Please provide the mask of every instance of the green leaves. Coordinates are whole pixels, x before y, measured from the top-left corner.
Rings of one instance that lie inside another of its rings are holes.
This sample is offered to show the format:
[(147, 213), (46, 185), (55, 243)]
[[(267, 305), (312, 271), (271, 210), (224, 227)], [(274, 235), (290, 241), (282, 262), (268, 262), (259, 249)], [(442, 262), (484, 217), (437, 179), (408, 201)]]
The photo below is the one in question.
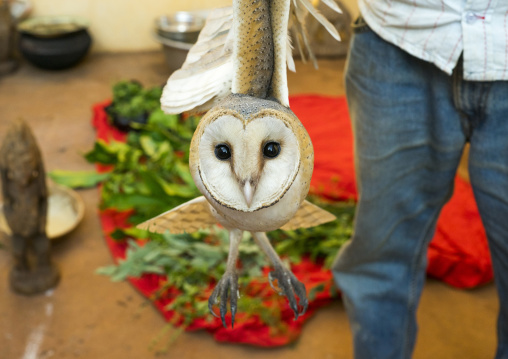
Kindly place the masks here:
[(322, 292), (325, 288), (324, 284), (320, 284), (312, 288), (309, 292), (308, 297), (309, 301), (313, 301), (316, 297), (316, 295), (320, 292)]
[[(168, 233), (163, 235), (149, 234), (151, 240), (139, 244), (135, 241), (129, 240), (125, 259), (121, 261), (115, 266), (102, 267), (97, 270), (98, 274), (110, 276), (112, 281), (121, 281), (131, 277), (139, 277), (146, 273), (166, 274), (168, 285), (178, 290), (178, 295), (173, 296), (168, 309), (175, 310), (185, 318), (185, 322), (189, 323), (196, 318), (200, 318), (208, 315), (208, 307), (207, 303), (210, 283), (218, 282), (224, 273), (229, 247), (228, 231), (216, 227), (209, 230), (188, 234), (172, 235)], [(242, 266), (239, 270), (239, 279), (241, 283), (248, 283), (252, 278), (261, 276), (261, 268), (269, 264), (265, 256), (251, 238), (246, 237), (242, 242), (239, 250)], [(257, 314), (263, 306), (260, 299), (244, 296), (240, 304), (246, 313)], [(119, 238), (131, 235), (138, 235), (137, 230), (128, 229), (114, 232), (113, 236)], [(264, 313), (264, 317), (274, 321), (273, 313)], [(272, 311), (264, 308), (263, 311)]]
[(55, 182), (62, 185), (73, 188), (85, 188), (94, 187), (98, 184), (106, 180), (110, 177), (110, 173), (98, 173), (94, 171), (75, 171), (55, 170), (48, 173), (49, 177)]
[(112, 111), (121, 116), (130, 118), (151, 112), (160, 107), (159, 100), (162, 94), (162, 90), (160, 87), (156, 87), (148, 89), (144, 89), (140, 83), (136, 81), (121, 81), (113, 86), (113, 96)]
[(173, 129), (177, 127), (179, 119), (179, 115), (166, 115), (162, 110), (158, 109), (156, 109), (150, 114), (149, 121), (152, 125), (160, 126), (164, 128)]
[(156, 243), (148, 242), (143, 246), (138, 245), (135, 241), (130, 241), (129, 246), (126, 252), (127, 260), (122, 261), (121, 260), (117, 266), (109, 266), (97, 269), (97, 273), (110, 276), (112, 281), (119, 282), (117, 281), (122, 281), (129, 277), (139, 277), (145, 273), (149, 273), (164, 274), (164, 267), (155, 260), (146, 260), (154, 257), (158, 257), (158, 251), (161, 251), (157, 248)]
[(174, 197), (174, 196), (192, 199), (197, 196), (197, 188), (188, 184), (182, 184), (170, 183), (159, 176), (154, 175), (154, 179), (166, 195)]
[[(118, 210), (135, 209), (135, 214), (129, 219), (135, 224), (150, 218), (200, 195), (189, 172), (188, 157), (190, 141), (198, 120), (192, 117), (184, 121), (178, 116), (165, 114), (160, 110), (153, 110), (151, 114), (147, 125), (139, 125), (139, 132), (129, 132), (126, 143), (113, 141), (107, 143), (101, 140), (96, 141), (93, 149), (84, 156), (88, 161), (105, 165), (113, 165), (110, 174), (100, 175), (103, 182), (103, 189), (101, 195), (101, 208), (114, 208)], [(136, 89), (126, 86), (117, 88), (121, 96), (127, 96)]]

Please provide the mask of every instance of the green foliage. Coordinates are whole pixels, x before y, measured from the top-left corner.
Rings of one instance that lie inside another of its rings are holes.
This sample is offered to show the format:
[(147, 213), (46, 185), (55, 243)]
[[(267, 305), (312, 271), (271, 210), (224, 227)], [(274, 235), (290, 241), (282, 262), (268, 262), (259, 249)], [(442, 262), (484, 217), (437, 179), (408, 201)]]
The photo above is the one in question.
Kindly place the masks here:
[(188, 166), (189, 150), (189, 144), (194, 130), (199, 119), (193, 117), (183, 120), (178, 116), (165, 114), (159, 110), (155, 110), (150, 116), (146, 125), (140, 125), (138, 132), (129, 132), (126, 143), (113, 141), (108, 143), (101, 140), (97, 141), (92, 151), (88, 152), (84, 157), (91, 162), (114, 166), (104, 181), (101, 196), (101, 208), (113, 208), (121, 211), (135, 208), (136, 212), (131, 219), (134, 224), (150, 218), (200, 195), (190, 175)]
[(139, 116), (153, 111), (160, 107), (160, 103), (159, 100), (162, 94), (162, 89), (159, 87), (144, 89), (140, 83), (135, 81), (121, 81), (113, 86), (113, 98), (112, 111), (121, 116), (130, 118)]
[(85, 188), (94, 187), (101, 182), (109, 178), (111, 174), (107, 173), (98, 173), (94, 171), (75, 171), (55, 170), (48, 173), (49, 177), (55, 182), (62, 185), (73, 188)]
[[(149, 234), (151, 240), (144, 242), (142, 246), (135, 241), (129, 240), (125, 258), (116, 265), (105, 267), (98, 269), (98, 273), (110, 276), (113, 281), (122, 281), (129, 277), (138, 277), (146, 273), (162, 274), (166, 276), (167, 286), (179, 290), (177, 294), (167, 308), (176, 311), (183, 320), (184, 324), (189, 324), (196, 318), (206, 317), (209, 313), (207, 299), (211, 289), (210, 284), (218, 281), (224, 273), (229, 245), (228, 234), (226, 230), (215, 227), (211, 229), (188, 234), (172, 235), (168, 233), (163, 235)], [(239, 256), (242, 265), (239, 271), (239, 283), (248, 284), (252, 279), (260, 276), (260, 269), (268, 264), (266, 258), (252, 239), (246, 236), (240, 245)], [(259, 313), (262, 307), (256, 298), (246, 296), (239, 302), (239, 307), (249, 314)], [(274, 313), (264, 313), (265, 318), (271, 317)], [(129, 234), (139, 234), (134, 231)], [(130, 233), (127, 229), (124, 234)]]

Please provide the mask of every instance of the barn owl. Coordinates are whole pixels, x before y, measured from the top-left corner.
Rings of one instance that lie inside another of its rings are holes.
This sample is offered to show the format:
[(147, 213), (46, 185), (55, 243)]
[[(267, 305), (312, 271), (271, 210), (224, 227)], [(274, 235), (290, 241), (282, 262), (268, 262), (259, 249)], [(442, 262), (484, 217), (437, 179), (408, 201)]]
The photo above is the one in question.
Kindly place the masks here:
[[(313, 169), (313, 147), (308, 133), (289, 107), (286, 71), (286, 65), (293, 67), (287, 35), (290, 18), (303, 29), (304, 15), (309, 12), (316, 16), (338, 38), (337, 32), (314, 8), (308, 0), (234, 0), (232, 8), (217, 9), (210, 15), (195, 45), (190, 51), (183, 66), (169, 78), (161, 99), (162, 108), (168, 113), (209, 110), (201, 120), (193, 136), (190, 147), (190, 172), (197, 186), (203, 195), (141, 224), (137, 227), (160, 233), (168, 230), (172, 233), (190, 232), (219, 223), (229, 231), (230, 245), (226, 271), (209, 298), (209, 310), (216, 316), (213, 307), (219, 302), (220, 317), (224, 325), (228, 301), (234, 325), (239, 293), (236, 266), (240, 241), (244, 231), (248, 231), (270, 259), (274, 269), (269, 274), (270, 285), (287, 297), (296, 319), (306, 311), (308, 304), (305, 287), (282, 262), (271, 245), (265, 233), (279, 228), (286, 229), (306, 228), (333, 220), (334, 216), (305, 200), (308, 193)], [(327, 4), (338, 10), (334, 0), (325, 0)], [(274, 286), (275, 280), (279, 289)]]

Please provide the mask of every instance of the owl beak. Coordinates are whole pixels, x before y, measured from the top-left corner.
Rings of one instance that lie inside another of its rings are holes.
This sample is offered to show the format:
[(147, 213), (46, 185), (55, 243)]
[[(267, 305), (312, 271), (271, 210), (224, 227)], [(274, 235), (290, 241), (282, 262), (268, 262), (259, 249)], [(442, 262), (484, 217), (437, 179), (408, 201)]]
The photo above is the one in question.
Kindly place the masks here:
[(243, 188), (243, 194), (246, 201), (248, 207), (250, 207), (253, 198), (254, 190), (250, 182), (251, 181), (246, 181)]

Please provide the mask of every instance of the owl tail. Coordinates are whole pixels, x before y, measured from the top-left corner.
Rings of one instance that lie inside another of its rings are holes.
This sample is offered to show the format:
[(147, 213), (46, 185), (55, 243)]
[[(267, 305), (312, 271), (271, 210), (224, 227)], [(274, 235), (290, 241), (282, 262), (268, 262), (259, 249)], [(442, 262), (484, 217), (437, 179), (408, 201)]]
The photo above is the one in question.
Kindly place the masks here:
[(285, 106), (289, 106), (286, 69), (286, 62), (290, 1), (270, 0), (233, 0), (233, 24), (235, 37), (233, 47), (233, 73), (232, 92), (260, 98), (274, 98)]

